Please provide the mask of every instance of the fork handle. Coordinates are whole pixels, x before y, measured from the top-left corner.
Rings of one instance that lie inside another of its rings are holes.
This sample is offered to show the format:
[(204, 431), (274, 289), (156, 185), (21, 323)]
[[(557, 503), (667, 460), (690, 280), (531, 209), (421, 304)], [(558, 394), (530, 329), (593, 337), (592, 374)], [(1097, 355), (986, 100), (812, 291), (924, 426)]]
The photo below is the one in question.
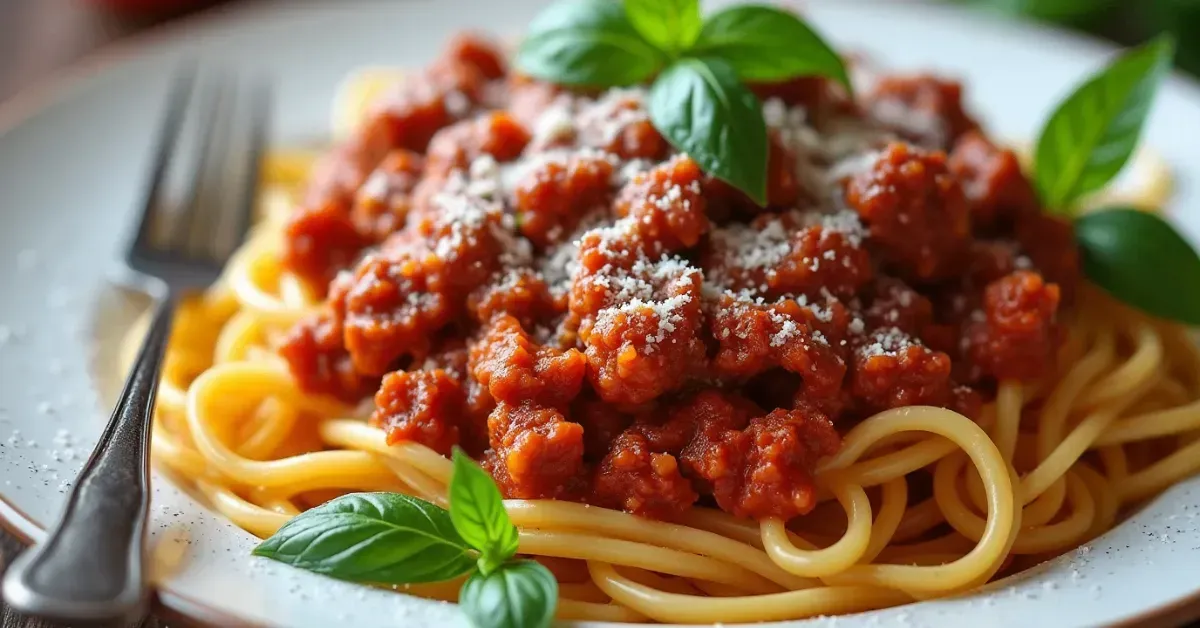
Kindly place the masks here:
[(92, 454), (75, 481), (59, 521), (43, 542), (27, 551), (14, 562), (3, 582), (4, 597), (15, 609), (27, 614), (71, 621), (105, 621), (130, 617), (143, 608), (147, 595), (143, 564), (143, 539), (149, 499), (148, 483), (150, 426), (159, 375), (177, 303), (175, 294), (168, 294), (156, 303), (152, 322), (111, 417)]

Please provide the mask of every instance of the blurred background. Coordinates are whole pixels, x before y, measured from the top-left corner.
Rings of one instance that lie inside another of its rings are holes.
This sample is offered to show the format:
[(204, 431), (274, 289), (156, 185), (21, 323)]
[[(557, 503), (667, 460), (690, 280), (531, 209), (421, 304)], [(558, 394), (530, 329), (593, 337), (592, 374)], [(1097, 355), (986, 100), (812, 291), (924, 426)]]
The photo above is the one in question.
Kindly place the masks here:
[[(215, 5), (259, 3), (271, 0), (0, 0), (0, 101), (5, 100), (24, 86), (105, 44), (165, 22), (178, 19)], [(1139, 42), (1154, 34), (1167, 30), (1178, 34), (1177, 63), (1180, 68), (1194, 75), (1200, 75), (1200, 37), (1190, 36), (1200, 33), (1200, 0), (930, 0), (966, 5), (999, 19), (1026, 19), (1046, 22), (1085, 32), (1123, 44)], [(339, 0), (290, 0), (296, 2), (335, 2)], [(865, 3), (912, 0), (857, 0)], [(400, 2), (407, 0), (378, 0)]]

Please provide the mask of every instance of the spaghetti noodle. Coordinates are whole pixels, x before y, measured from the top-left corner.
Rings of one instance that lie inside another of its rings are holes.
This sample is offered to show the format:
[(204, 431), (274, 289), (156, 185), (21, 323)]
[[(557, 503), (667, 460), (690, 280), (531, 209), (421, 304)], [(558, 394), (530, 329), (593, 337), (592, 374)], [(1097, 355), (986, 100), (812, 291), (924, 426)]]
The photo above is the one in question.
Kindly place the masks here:
[[(771, 621), (860, 611), (964, 592), (1085, 543), (1116, 525), (1122, 513), (1200, 468), (1200, 359), (1185, 330), (1135, 313), (1083, 285), (1061, 324), (1067, 333), (1052, 371), (1032, 381), (1002, 379), (975, 419), (942, 407), (908, 405), (871, 413), (841, 435), (841, 447), (815, 467), (816, 507), (811, 513), (786, 521), (778, 517), (740, 518), (709, 506), (695, 506), (665, 521), (570, 501), (519, 498), (505, 501), (510, 517), (520, 529), (520, 553), (542, 559), (561, 581), (560, 618), (626, 622), (710, 623)], [(281, 153), (267, 162), (263, 217), (216, 287), (182, 307), (169, 349), (153, 432), (153, 459), (193, 484), (213, 508), (256, 536), (267, 537), (297, 513), (347, 491), (399, 491), (445, 505), (452, 464), (441, 453), (414, 441), (389, 443), (384, 430), (367, 422), (371, 404), (352, 404), (304, 390), (275, 349), (293, 325), (322, 308), (322, 298), (281, 262), (285, 225), (303, 173), (304, 157)], [(453, 600), (458, 588), (444, 583), (405, 587), (416, 595)]]

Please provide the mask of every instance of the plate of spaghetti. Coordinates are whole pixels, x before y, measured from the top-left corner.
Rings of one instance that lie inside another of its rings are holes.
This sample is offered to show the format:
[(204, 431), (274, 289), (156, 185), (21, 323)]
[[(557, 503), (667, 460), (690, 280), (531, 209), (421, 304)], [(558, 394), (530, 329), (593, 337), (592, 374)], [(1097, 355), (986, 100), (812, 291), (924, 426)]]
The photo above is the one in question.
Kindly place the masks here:
[(921, 4), (807, 2), (803, 11), (733, 2), (576, 0), (474, 4), (465, 2), (288, 4), (217, 10), (187, 28), (140, 40), (116, 60), (48, 91), (49, 104), (0, 109), (0, 206), (6, 207), (0, 309), (0, 512), (8, 528), (37, 540), (101, 428), (108, 401), (144, 329), (135, 301), (106, 287), (102, 269), (122, 238), (154, 136), (148, 124), (180, 59), (240, 65), (277, 78), (276, 132), (261, 175), (259, 221), (214, 288), (187, 301), (176, 319), (153, 423), (152, 573), (160, 609), (216, 625), (546, 627), (557, 621), (608, 627), (629, 623), (815, 625), (1089, 625), (1180, 621), (1200, 613), (1200, 355), (1189, 328), (1200, 322), (1195, 193), (1200, 89), (1169, 71), (1175, 44), (1168, 34), (1127, 50)]

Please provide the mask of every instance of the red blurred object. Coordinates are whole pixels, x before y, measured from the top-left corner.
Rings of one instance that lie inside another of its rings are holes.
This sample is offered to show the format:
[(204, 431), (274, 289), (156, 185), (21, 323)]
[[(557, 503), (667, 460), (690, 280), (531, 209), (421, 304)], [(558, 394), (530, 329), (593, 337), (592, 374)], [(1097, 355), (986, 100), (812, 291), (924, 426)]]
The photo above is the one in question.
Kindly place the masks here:
[(195, 8), (206, 5), (216, 4), (216, 0), (90, 0), (90, 2), (110, 10), (121, 12), (152, 14), (159, 14)]

